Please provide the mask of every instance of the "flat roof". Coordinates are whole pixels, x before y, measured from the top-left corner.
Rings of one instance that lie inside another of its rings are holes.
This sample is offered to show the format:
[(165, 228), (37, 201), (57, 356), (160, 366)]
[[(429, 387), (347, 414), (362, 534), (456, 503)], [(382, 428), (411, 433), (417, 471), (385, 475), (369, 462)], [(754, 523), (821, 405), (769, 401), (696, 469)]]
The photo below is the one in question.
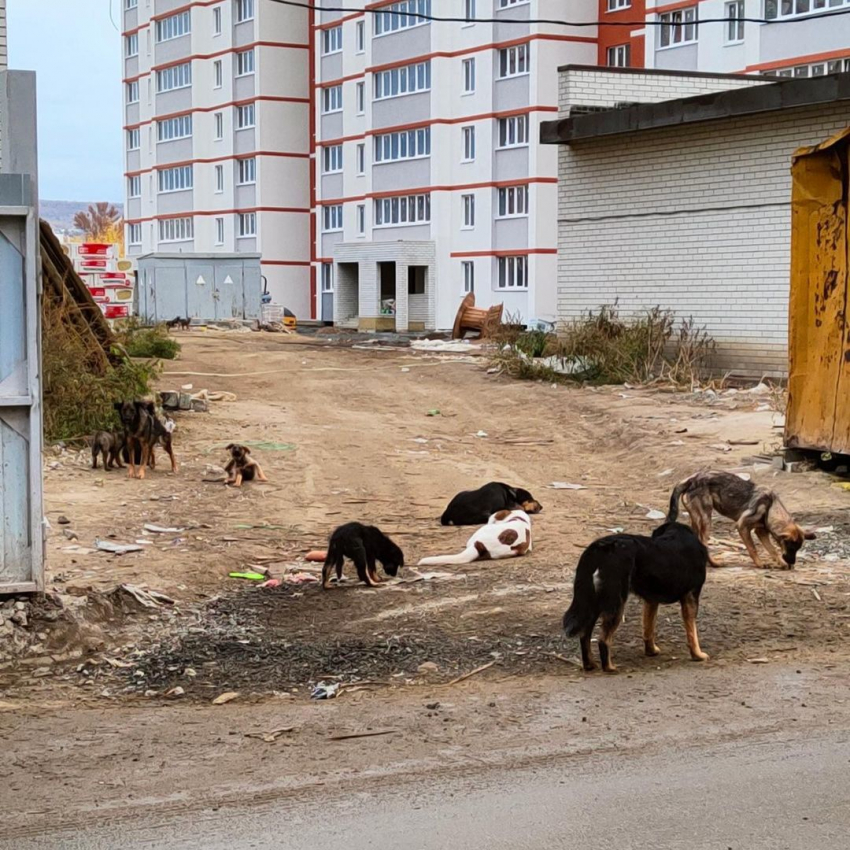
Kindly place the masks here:
[[(572, 63), (557, 67), (559, 72), (584, 71), (629, 75), (669, 76), (695, 78), (744, 79), (761, 79), (760, 76), (749, 74), (712, 72), (648, 68), (590, 65)], [(773, 79), (771, 76), (766, 79)]]
[(838, 73), (814, 78), (794, 79), (679, 99), (612, 109), (541, 123), (540, 142), (544, 144), (565, 144), (649, 130), (682, 126), (708, 121), (746, 116), (816, 105), (850, 101), (850, 73)]

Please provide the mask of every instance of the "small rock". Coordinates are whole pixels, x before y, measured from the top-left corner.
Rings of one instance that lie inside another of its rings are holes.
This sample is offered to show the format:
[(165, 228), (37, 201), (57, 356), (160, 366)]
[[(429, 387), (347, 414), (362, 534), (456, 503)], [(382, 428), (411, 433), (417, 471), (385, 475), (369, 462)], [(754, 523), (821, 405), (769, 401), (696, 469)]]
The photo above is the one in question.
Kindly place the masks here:
[(39, 657), (22, 658), (19, 662), (20, 665), (26, 667), (44, 667), (51, 666), (53, 662), (49, 656), (37, 656)]
[(178, 686), (168, 690), (164, 695), (169, 698), (177, 698), (181, 697), (185, 695), (185, 691), (182, 687)]
[(212, 705), (222, 705), (227, 703), (235, 699), (239, 696), (239, 692), (225, 692), (212, 700)]
[(198, 413), (205, 413), (209, 411), (209, 406), (208, 402), (204, 399), (192, 399), (191, 406), (191, 411)]
[(433, 702), (425, 705), (426, 709), (431, 710), (437, 710), (442, 705), (438, 702)]
[(63, 535), (69, 540), (79, 540), (78, 535), (73, 531), (69, 529), (63, 529)]
[(15, 611), (10, 619), (14, 623), (22, 627), (26, 628), (28, 624), (28, 619), (26, 614), (22, 611)]
[(66, 525), (70, 524), (71, 521), (65, 516), (64, 515), (60, 515), (57, 519), (57, 523), (61, 525)]
[(436, 672), (440, 669), (437, 664), (433, 662), (424, 662), (418, 666), (417, 671), (420, 673), (429, 673)]
[(147, 697), (154, 697), (158, 695), (158, 692), (154, 690), (150, 689), (149, 689), (144, 692), (144, 696)]
[(22, 601), (15, 601), (14, 606), (15, 610), (20, 611), (25, 611), (26, 609), (26, 603)]
[(197, 676), (197, 672), (192, 668), (188, 667), (184, 669), (184, 675), (190, 678), (193, 678)]

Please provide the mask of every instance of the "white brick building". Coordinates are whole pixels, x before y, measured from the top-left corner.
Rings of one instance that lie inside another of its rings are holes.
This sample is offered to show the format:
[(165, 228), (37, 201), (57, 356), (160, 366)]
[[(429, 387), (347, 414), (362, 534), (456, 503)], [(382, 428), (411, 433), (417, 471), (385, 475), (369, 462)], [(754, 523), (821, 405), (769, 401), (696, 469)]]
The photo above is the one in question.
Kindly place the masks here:
[[(751, 375), (784, 375), (787, 370), (787, 319), (790, 264), (791, 156), (799, 147), (819, 143), (850, 124), (850, 73), (767, 84), (755, 77), (756, 91), (742, 79), (683, 76), (657, 72), (626, 72), (566, 68), (561, 74), (562, 120), (543, 124), (542, 141), (560, 145), (558, 317), (566, 321), (616, 300), (625, 314), (659, 305), (705, 325), (718, 344), (717, 367)], [(608, 104), (634, 100), (644, 104), (589, 114), (570, 114), (571, 107), (596, 98), (591, 91), (609, 90)], [(732, 83), (740, 88), (714, 95), (650, 103), (665, 97), (728, 88)], [(599, 76), (606, 75), (608, 89), (600, 89)]]

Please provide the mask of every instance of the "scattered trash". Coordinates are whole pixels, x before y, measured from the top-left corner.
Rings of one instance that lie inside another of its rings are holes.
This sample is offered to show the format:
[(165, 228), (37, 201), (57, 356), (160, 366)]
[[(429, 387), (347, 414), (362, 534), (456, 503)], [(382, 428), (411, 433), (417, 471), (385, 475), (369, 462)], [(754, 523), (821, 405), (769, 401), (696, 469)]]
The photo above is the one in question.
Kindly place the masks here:
[(152, 524), (144, 524), (144, 530), (153, 533), (161, 534), (166, 533), (179, 533), (185, 531), (185, 528), (179, 527), (164, 527)]
[(710, 444), (709, 447), (718, 451), (727, 452), (731, 451), (731, 446), (727, 443), (717, 443), (713, 444)]
[(460, 340), (437, 340), (415, 340), (411, 342), (410, 348), (414, 350), (425, 351), (433, 351), (449, 353), (467, 353), (473, 350), (469, 342)]
[(143, 551), (144, 547), (137, 544), (118, 544), (105, 541), (96, 538), (95, 545), (98, 550), (120, 555), (128, 553)]
[(290, 528), (290, 526), (270, 524), (266, 523), (259, 524), (241, 523), (234, 526), (235, 529), (246, 530), (258, 529), (281, 530), (286, 530)]
[(548, 654), (554, 658), (570, 665), (582, 668), (581, 662), (576, 659), (572, 659), (565, 656), (559, 653), (552, 652)]
[(427, 411), (427, 416), (432, 417), (441, 415), (441, 413), (439, 409), (432, 409)]
[(565, 482), (553, 482), (549, 485), (551, 489), (562, 490), (583, 490), (588, 488), (583, 485)]
[(331, 683), (319, 682), (313, 689), (311, 693), (311, 699), (319, 700), (326, 699), (332, 699), (339, 695), (340, 683)]
[(396, 729), (385, 729), (383, 730), (376, 730), (353, 733), (344, 733), (330, 736), (328, 740), (337, 741), (341, 741), (359, 738), (379, 736), (398, 733), (400, 731)]
[(439, 668), (437, 664), (433, 662), (424, 662), (417, 667), (417, 672), (422, 673), (434, 673), (438, 672)]
[(231, 572), (227, 575), (231, 578), (248, 580), (253, 581), (265, 581), (267, 577), (265, 574), (254, 572)]
[(657, 477), (664, 477), (668, 476), (674, 472), (673, 468), (669, 468), (657, 474)]
[(615, 527), (607, 529), (608, 531), (614, 534), (619, 534), (624, 532), (624, 527)]
[(79, 540), (78, 536), (75, 532), (71, 530), (66, 528), (67, 529), (63, 529), (63, 534), (66, 539), (71, 540)]
[(822, 600), (821, 596), (819, 594), (815, 588), (811, 588), (812, 593), (817, 600), (817, 601), (821, 602)]
[(181, 697), (185, 695), (185, 690), (181, 686), (177, 686), (165, 692), (165, 696), (169, 698), (177, 698)]
[(318, 577), (312, 573), (302, 572), (298, 572), (296, 573), (292, 573), (284, 577), (284, 581), (288, 584), (302, 584), (315, 583), (319, 581)]
[(212, 705), (223, 705), (232, 701), (239, 697), (240, 694), (237, 692), (225, 692), (220, 695), (212, 700)]
[(688, 433), (688, 428), (684, 427), (676, 429), (675, 429), (674, 433), (678, 434), (687, 433)]
[(757, 658), (746, 659), (749, 663), (758, 664), (765, 664), (769, 663), (769, 659), (765, 657), (761, 657)]
[(480, 430), (474, 435), (479, 438), (484, 438), (488, 437), (488, 433), (482, 430)]
[(399, 370), (403, 373), (408, 373), (410, 372), (410, 368), (408, 367), (401, 367), (401, 370)]
[(834, 532), (834, 526), (830, 525), (830, 526), (819, 527), (814, 530), (818, 534), (828, 534)]
[(293, 725), (288, 727), (282, 727), (266, 733), (256, 732), (258, 733), (246, 733), (244, 737), (258, 739), (268, 743), (274, 743), (281, 735), (292, 732), (295, 728)]
[(832, 485), (846, 491), (850, 491), (850, 482), (837, 482)]
[(260, 588), (267, 589), (272, 589), (278, 587), (284, 583), (282, 579), (273, 578), (266, 581), (259, 585)]
[(497, 374), (501, 372), (503, 367), (499, 366), (493, 366), (495, 367), (488, 368), (486, 371), (487, 374)]
[(172, 598), (156, 591), (143, 589), (134, 585), (126, 584), (120, 584), (113, 592), (114, 596), (119, 597), (123, 595), (130, 598), (134, 602), (145, 608), (158, 608), (164, 605), (170, 606), (175, 604)]
[(645, 516), (647, 519), (656, 520), (660, 520), (665, 519), (666, 515), (662, 512), (656, 509), (650, 509)]
[(744, 472), (740, 472), (735, 474), (740, 478), (745, 481), (750, 481), (752, 476), (748, 473)]
[(742, 439), (740, 440), (729, 440), (727, 441), (730, 446), (735, 446), (742, 445), (740, 446), (758, 445), (760, 441), (758, 440), (752, 440)]
[(312, 550), (305, 555), (305, 560), (313, 562), (324, 562), (327, 557), (327, 552), (319, 550)]
[(493, 666), (498, 663), (498, 659), (494, 659), (494, 660), (473, 670), (454, 679), (447, 683), (447, 686), (451, 686), (467, 679)]

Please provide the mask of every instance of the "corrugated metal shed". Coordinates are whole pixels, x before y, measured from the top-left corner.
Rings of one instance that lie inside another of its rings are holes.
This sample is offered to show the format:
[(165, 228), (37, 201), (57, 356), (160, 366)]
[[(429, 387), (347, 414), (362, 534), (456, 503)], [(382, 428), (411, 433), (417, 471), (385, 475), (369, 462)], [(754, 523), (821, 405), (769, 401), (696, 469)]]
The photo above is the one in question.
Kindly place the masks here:
[(818, 145), (796, 151), (792, 165), (792, 217), (791, 284), (789, 304), (789, 394), (785, 433), (786, 445), (850, 454), (850, 330), (848, 308), (850, 297), (848, 219), (848, 193), (850, 189), (850, 132), (849, 128)]

